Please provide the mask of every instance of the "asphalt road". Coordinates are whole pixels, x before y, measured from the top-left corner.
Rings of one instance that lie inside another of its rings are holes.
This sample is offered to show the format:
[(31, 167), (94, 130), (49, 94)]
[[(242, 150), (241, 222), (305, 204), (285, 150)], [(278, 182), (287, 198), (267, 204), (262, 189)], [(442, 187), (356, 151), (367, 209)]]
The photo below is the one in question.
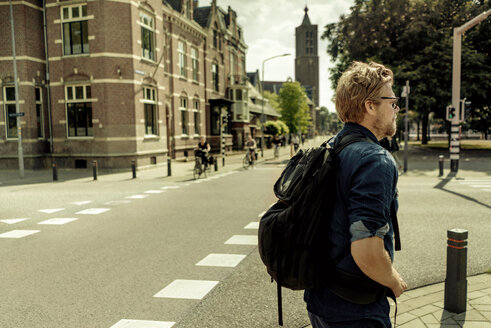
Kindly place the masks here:
[[(249, 226), (274, 200), (272, 186), (282, 169), (282, 163), (270, 162), (258, 166), (256, 170), (221, 172), (197, 183), (184, 179), (124, 179), (100, 181), (78, 180), (63, 182), (6, 186), (0, 189), (0, 284), (3, 296), (0, 300), (0, 327), (67, 327), (74, 328), (169, 327), (175, 321), (174, 327), (276, 327), (276, 291), (260, 261), (255, 245), (231, 244), (236, 236), (246, 236), (242, 243), (252, 242), (257, 231)], [(456, 178), (442, 179), (428, 173), (430, 162), (401, 176), (399, 182), (400, 205), (399, 218), (403, 250), (396, 254), (395, 266), (412, 288), (442, 281), (445, 277), (446, 229), (461, 228), (469, 230), (468, 275), (480, 273), (491, 267), (490, 239), (491, 199), (491, 178), (487, 159), (470, 160), (476, 171), (465, 171)], [(305, 327), (308, 323), (301, 292), (284, 290), (285, 327)], [(168, 288), (177, 282), (190, 281), (206, 282), (208, 287), (199, 284), (184, 288), (191, 296), (175, 296)], [(227, 263), (200, 265), (211, 254), (237, 255)], [(14, 230), (39, 231), (22, 238), (2, 238), (2, 234)], [(152, 320), (160, 323), (140, 325), (123, 320)], [(83, 214), (86, 209), (100, 209), (98, 214)], [(54, 218), (65, 219), (50, 222), (63, 224), (38, 224)]]

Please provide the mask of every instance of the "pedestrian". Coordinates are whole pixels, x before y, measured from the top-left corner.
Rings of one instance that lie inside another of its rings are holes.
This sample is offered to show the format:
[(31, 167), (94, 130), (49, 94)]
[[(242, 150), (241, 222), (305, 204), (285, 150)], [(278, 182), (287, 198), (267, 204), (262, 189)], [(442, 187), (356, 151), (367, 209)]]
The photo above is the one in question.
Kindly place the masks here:
[[(396, 131), (396, 117), (399, 110), (396, 97), (392, 89), (393, 81), (393, 72), (381, 64), (354, 62), (340, 77), (336, 91), (336, 109), (339, 117), (345, 124), (343, 128), (331, 142), (335, 144), (340, 136), (348, 134), (361, 134), (370, 140), (349, 144), (339, 155), (339, 168), (337, 174), (337, 200), (334, 205), (328, 238), (332, 245), (328, 257), (336, 263), (336, 272), (344, 272), (345, 275), (363, 278), (376, 282), (398, 297), (407, 289), (407, 285), (393, 266), (394, 248), (393, 238), (398, 232), (397, 224), (393, 220), (398, 207), (396, 186), (398, 178), (397, 167), (391, 155), (380, 145), (379, 140), (393, 136)], [(386, 297), (373, 294), (367, 304), (361, 304), (356, 296), (360, 286), (350, 283), (343, 285), (343, 281), (334, 280), (330, 287), (321, 287), (306, 290), (304, 295), (312, 328), (337, 327), (363, 328), (376, 327), (392, 327), (389, 315), (390, 307)], [(337, 285), (342, 289), (331, 287)]]
[(299, 146), (299, 141), (300, 143), (298, 135), (294, 134), (291, 139), (294, 146), (294, 151), (296, 152), (298, 150)]

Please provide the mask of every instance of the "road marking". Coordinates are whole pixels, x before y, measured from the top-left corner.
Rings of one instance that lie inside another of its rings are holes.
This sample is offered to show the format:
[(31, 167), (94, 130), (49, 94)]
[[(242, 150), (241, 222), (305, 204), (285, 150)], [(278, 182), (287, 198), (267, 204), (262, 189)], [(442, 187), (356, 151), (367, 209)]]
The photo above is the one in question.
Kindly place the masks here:
[(29, 219), (27, 218), (20, 218), (18, 219), (10, 219), (0, 220), (2, 222), (9, 224), (13, 224), (27, 220)]
[(255, 235), (234, 235), (224, 243), (226, 244), (245, 245), (257, 245), (258, 243), (258, 237)]
[(251, 222), (245, 226), (244, 229), (259, 229), (259, 222)]
[(14, 230), (0, 234), (0, 238), (20, 238), (24, 237), (40, 232), (40, 230)]
[(194, 280), (174, 280), (173, 282), (153, 296), (159, 298), (168, 298), (191, 299), (201, 299), (212, 289), (218, 284), (218, 281)]
[(164, 190), (171, 189), (177, 189), (180, 187), (178, 186), (165, 186), (163, 187), (160, 188)]
[(77, 214), (81, 214), (94, 215), (103, 213), (108, 211), (111, 209), (105, 208), (91, 208), (89, 209), (83, 210), (76, 213)]
[(45, 213), (50, 214), (64, 210), (64, 208), (58, 208), (56, 209), (45, 209), (39, 210), (37, 211)]
[(78, 202), (73, 202), (70, 204), (81, 206), (81, 205), (85, 205), (93, 202), (91, 201), (80, 201)]
[(231, 254), (210, 254), (195, 265), (200, 266), (206, 266), (227, 267), (236, 267), (247, 255)]
[(147, 190), (149, 191), (145, 191), (144, 193), (151, 194), (157, 194), (162, 193), (165, 191), (163, 190)]
[(37, 224), (52, 225), (61, 225), (77, 220), (77, 218), (53, 218), (39, 223)]
[(176, 323), (174, 322), (155, 321), (143, 320), (135, 320), (123, 319), (119, 321), (119, 322), (109, 328), (170, 328)]
[(124, 198), (131, 199), (142, 199), (148, 197), (148, 195), (143, 195), (139, 194), (137, 195), (127, 196)]
[(103, 204), (108, 205), (126, 204), (131, 203), (131, 201), (129, 200), (116, 200), (114, 201), (110, 201)]
[(266, 212), (267, 211), (262, 211), (264, 212), (261, 212), (258, 216), (260, 219)]
[(491, 185), (476, 184), (472, 184), (468, 186), (470, 186), (476, 188), (491, 188)]

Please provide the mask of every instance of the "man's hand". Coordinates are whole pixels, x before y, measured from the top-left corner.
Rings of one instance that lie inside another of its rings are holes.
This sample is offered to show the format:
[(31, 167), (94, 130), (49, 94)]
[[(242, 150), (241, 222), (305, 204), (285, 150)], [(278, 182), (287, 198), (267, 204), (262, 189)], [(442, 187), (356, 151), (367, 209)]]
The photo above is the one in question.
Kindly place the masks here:
[(371, 237), (355, 241), (351, 245), (351, 253), (355, 262), (363, 273), (373, 280), (391, 289), (396, 297), (398, 297), (407, 289), (407, 285), (396, 270), (393, 267), (389, 255), (385, 249), (383, 241), (380, 237)]

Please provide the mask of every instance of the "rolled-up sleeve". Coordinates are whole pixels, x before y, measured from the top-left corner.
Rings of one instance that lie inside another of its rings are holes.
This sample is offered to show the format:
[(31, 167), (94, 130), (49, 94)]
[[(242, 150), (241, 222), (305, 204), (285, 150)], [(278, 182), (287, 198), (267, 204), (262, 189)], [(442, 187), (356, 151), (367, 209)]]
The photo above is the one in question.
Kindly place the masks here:
[(390, 208), (394, 195), (395, 186), (394, 175), (395, 167), (388, 153), (381, 151), (362, 158), (352, 177), (349, 190), (348, 205), (348, 213), (350, 228), (351, 242), (358, 240), (375, 236), (382, 238), (390, 231)]

